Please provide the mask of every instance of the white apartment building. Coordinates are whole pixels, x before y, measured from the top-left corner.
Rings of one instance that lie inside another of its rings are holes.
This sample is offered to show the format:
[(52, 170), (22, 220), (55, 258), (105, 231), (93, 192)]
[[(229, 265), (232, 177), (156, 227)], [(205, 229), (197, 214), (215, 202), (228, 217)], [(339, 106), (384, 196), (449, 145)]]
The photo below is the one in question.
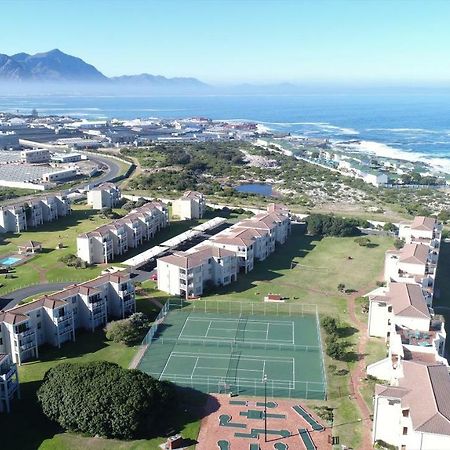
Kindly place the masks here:
[(109, 318), (124, 318), (135, 311), (135, 303), (134, 286), (128, 273), (117, 272), (113, 274), (108, 274), (80, 284), (71, 286), (59, 292), (45, 296), (26, 304), (4, 311), (0, 311), (0, 353), (9, 354), (13, 362), (20, 365), (24, 361), (38, 357), (39, 347), (44, 344), (48, 344), (59, 347), (68, 340), (75, 340), (75, 329), (82, 328), (92, 331), (98, 327), (105, 326)]
[(118, 205), (121, 198), (121, 193), (119, 188), (112, 183), (103, 183), (97, 187), (88, 191), (87, 196), (87, 203), (95, 209), (100, 210), (104, 208), (113, 208)]
[(7, 205), (0, 207), (0, 232), (4, 233), (11, 232), (20, 232), (28, 229), (28, 227), (37, 227), (46, 222), (49, 222), (70, 214), (71, 210), (70, 203), (65, 194), (57, 194), (44, 197), (39, 197), (28, 200), (23, 203)]
[(190, 252), (176, 252), (170, 255), (162, 257), (157, 260), (158, 284), (158, 289), (171, 294), (188, 298), (202, 295), (205, 288), (209, 283), (214, 286), (221, 286), (229, 284), (237, 280), (238, 268), (236, 254), (229, 250), (208, 246), (198, 248), (194, 251)]
[(442, 230), (442, 224), (437, 221), (436, 219), (431, 217), (418, 216), (410, 223), (403, 222), (399, 224), (399, 238), (404, 240), (407, 244), (414, 243), (421, 243), (429, 245), (434, 248), (439, 248)]
[(77, 238), (77, 255), (83, 260), (90, 264), (99, 263), (107, 263), (113, 261), (115, 256), (124, 254), (131, 248), (139, 247), (144, 241), (152, 239), (158, 231), (168, 225), (168, 211), (165, 204), (158, 202), (150, 202), (131, 212), (124, 217), (109, 224), (100, 227), (90, 232), (81, 234)]
[(450, 448), (450, 404), (448, 400), (450, 396), (450, 378), (447, 365), (417, 361), (402, 361), (399, 371), (399, 377), (389, 386), (379, 385), (375, 386), (373, 431), (372, 436), (373, 442), (383, 441), (393, 446), (399, 450), (446, 450)]
[(20, 154), (22, 162), (32, 164), (39, 164), (46, 163), (50, 161), (50, 153), (48, 149), (32, 149), (28, 150), (23, 150)]
[[(201, 250), (205, 252), (204, 248), (212, 248), (225, 251), (234, 255), (236, 262), (236, 270), (246, 273), (253, 270), (255, 260), (262, 261), (275, 251), (276, 245), (284, 243), (287, 239), (290, 229), (290, 214), (285, 206), (272, 204), (268, 208), (268, 213), (259, 214), (250, 219), (241, 221), (227, 229), (218, 233), (186, 253), (177, 253), (158, 259), (157, 265), (158, 275), (158, 288), (173, 295), (200, 295), (203, 291), (203, 284), (209, 280), (203, 273), (200, 267), (205, 265), (198, 260), (202, 254), (197, 254), (198, 258), (190, 256)], [(186, 291), (178, 275), (179, 271), (178, 266), (186, 270), (184, 266), (189, 263), (185, 262), (185, 257), (191, 258), (197, 265), (197, 276), (194, 280), (193, 285)], [(235, 280), (234, 272), (226, 275), (226, 281), (212, 281), (217, 285), (227, 284)]]
[(16, 364), (12, 363), (9, 354), (0, 353), (0, 412), (5, 412), (9, 413), (11, 408), (11, 403), (14, 397), (20, 398), (20, 392), (19, 379)]
[(206, 201), (202, 193), (194, 191), (186, 191), (181, 198), (177, 199), (172, 202), (172, 214), (178, 217), (182, 220), (199, 219), (203, 218), (206, 206)]
[(0, 232), (5, 233), (10, 232), (14, 232), (18, 233), (22, 231), (27, 230), (27, 220), (24, 206), (21, 204), (16, 204), (14, 205), (0, 206)]
[(431, 305), (436, 267), (438, 260), (439, 250), (426, 244), (411, 243), (398, 250), (386, 252), (384, 276), (388, 283), (395, 282), (418, 283), (428, 293), (427, 300)]

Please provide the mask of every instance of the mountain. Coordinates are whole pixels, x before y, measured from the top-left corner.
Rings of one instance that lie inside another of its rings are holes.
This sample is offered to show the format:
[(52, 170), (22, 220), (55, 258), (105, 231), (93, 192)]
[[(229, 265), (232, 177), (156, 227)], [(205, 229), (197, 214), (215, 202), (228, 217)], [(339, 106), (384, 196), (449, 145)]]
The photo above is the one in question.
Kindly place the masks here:
[(157, 76), (144, 73), (137, 75), (127, 75), (115, 77), (112, 77), (111, 80), (120, 85), (139, 86), (170, 87), (199, 88), (206, 87), (207, 85), (195, 78), (189, 77), (180, 77), (168, 78), (159, 75)]
[(20, 53), (10, 56), (0, 53), (0, 82), (20, 89), (24, 86), (55, 88), (74, 86), (78, 89), (88, 86), (92, 89), (94, 87), (102, 92), (113, 91), (117, 92), (142, 90), (151, 92), (156, 91), (186, 90), (190, 91), (207, 87), (207, 85), (194, 78), (169, 78), (147, 74), (130, 75), (108, 78), (93, 66), (79, 58), (66, 54), (56, 49), (48, 52), (32, 55), (25, 53)]
[(11, 56), (0, 54), (0, 80), (7, 81), (71, 82), (98, 82), (107, 81), (108, 79), (92, 65), (86, 63), (81, 59), (64, 53), (57, 49), (48, 52), (31, 55), (24, 53), (20, 53)]

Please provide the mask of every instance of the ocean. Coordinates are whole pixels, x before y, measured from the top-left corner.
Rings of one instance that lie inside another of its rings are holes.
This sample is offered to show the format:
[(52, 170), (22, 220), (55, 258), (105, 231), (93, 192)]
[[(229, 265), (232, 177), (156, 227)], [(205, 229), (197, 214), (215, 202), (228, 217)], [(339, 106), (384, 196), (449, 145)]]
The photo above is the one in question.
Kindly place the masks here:
[(246, 120), (258, 122), (270, 129), (310, 137), (327, 138), (333, 141), (345, 141), (358, 140), (357, 150), (377, 155), (414, 161), (423, 160), (450, 174), (450, 93), (431, 91), (426, 93), (373, 94), (367, 93), (292, 95), (220, 95), (132, 97), (110, 96), (48, 96), (16, 97), (0, 96), (0, 111), (28, 113), (35, 107), (40, 114), (55, 114), (94, 119), (109, 118), (123, 119), (157, 117), (166, 118), (206, 117), (211, 119)]

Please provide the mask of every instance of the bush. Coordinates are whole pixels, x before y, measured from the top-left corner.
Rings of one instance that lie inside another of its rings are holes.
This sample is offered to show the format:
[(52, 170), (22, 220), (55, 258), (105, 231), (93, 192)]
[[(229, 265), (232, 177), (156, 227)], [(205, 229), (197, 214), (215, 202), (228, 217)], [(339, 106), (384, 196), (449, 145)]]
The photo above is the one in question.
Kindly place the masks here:
[(337, 320), (333, 317), (330, 316), (326, 316), (321, 319), (321, 324), (323, 328), (328, 335), (337, 335), (338, 329), (338, 324)]
[(404, 247), (405, 243), (406, 242), (401, 239), (396, 239), (394, 242), (394, 247), (398, 250), (399, 250)]
[(62, 363), (51, 369), (46, 373), (42, 384), (37, 392), (38, 401), (45, 415), (68, 431), (85, 433), (92, 436), (98, 435), (110, 438), (129, 439), (157, 432), (158, 425), (163, 422), (167, 412), (172, 411), (175, 403), (175, 390), (171, 383), (159, 381), (140, 371), (124, 369), (116, 364), (105, 362), (91, 362), (89, 363)]
[(363, 246), (367, 247), (371, 242), (369, 238), (367, 237), (358, 237), (354, 239), (354, 242), (358, 244), (359, 246)]
[(313, 235), (334, 236), (338, 236), (342, 237), (347, 236), (356, 236), (360, 234), (358, 227), (368, 228), (369, 224), (367, 221), (363, 220), (340, 218), (332, 215), (312, 214), (306, 218), (307, 230), (308, 234)]
[(60, 260), (59, 261), (64, 263), (65, 264), (69, 267), (81, 268), (84, 269), (88, 267), (88, 263), (83, 260), (75, 255), (73, 254), (67, 254), (58, 259)]
[(393, 224), (394, 223), (388, 222), (383, 225), (383, 230), (385, 231), (392, 232), (396, 232), (398, 231), (398, 227)]
[(343, 283), (339, 283), (337, 287), (337, 289), (339, 292), (343, 292), (345, 289), (345, 284)]
[(118, 213), (114, 212), (111, 208), (102, 208), (101, 211), (101, 215), (106, 218), (113, 219), (117, 219), (121, 217)]
[(129, 318), (115, 321), (108, 323), (105, 329), (106, 338), (111, 341), (128, 345), (133, 344), (139, 339), (144, 331), (146, 331), (149, 325), (149, 321), (147, 317), (144, 313), (139, 312), (131, 315)]
[(337, 360), (341, 360), (345, 357), (347, 344), (345, 341), (337, 340), (333, 336), (329, 336), (329, 337), (326, 341), (326, 351), (327, 355)]
[(122, 209), (127, 210), (125, 211), (130, 211), (134, 209), (135, 207), (135, 203), (132, 201), (127, 201), (127, 202), (123, 204)]

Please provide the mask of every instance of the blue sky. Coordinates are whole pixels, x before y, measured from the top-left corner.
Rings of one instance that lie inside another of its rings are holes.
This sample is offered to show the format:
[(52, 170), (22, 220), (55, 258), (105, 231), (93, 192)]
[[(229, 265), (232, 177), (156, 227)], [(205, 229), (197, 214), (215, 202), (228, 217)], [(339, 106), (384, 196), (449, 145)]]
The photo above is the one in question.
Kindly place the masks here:
[(334, 81), (352, 83), (428, 82), (437, 83), (450, 81), (450, 0), (238, 0), (0, 0), (0, 53), (11, 54), (22, 51), (33, 53), (57, 48), (82, 58), (109, 76), (145, 72), (170, 76), (193, 76), (210, 83)]

